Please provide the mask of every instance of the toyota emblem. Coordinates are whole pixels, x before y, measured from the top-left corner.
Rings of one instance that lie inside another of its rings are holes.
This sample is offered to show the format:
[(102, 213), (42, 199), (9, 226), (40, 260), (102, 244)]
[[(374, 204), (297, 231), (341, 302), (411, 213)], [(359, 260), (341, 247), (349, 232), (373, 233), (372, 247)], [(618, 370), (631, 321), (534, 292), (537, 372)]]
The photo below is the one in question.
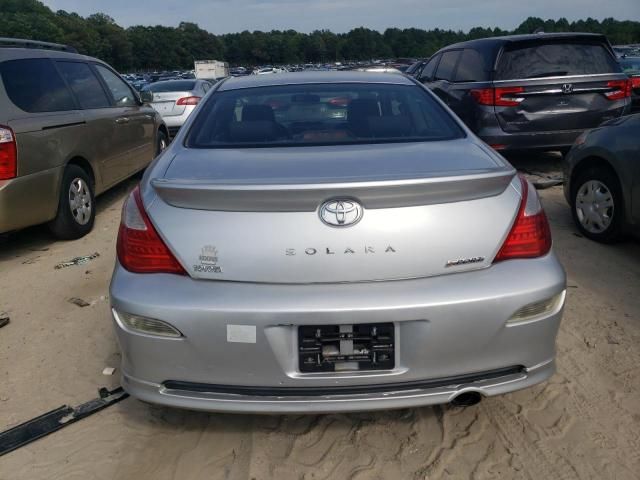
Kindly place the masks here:
[(362, 218), (363, 212), (363, 208), (357, 201), (350, 199), (333, 199), (323, 203), (320, 208), (319, 215), (322, 221), (328, 225), (338, 227), (354, 225)]

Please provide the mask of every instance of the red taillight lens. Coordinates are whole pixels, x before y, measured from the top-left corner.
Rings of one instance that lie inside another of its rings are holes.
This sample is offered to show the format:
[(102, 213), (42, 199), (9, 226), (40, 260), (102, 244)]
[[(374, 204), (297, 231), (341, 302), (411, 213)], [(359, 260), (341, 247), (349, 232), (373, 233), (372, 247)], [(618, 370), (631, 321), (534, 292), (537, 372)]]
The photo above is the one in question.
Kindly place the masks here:
[(489, 146), (495, 150), (497, 151), (501, 150), (505, 150), (507, 147), (507, 145), (505, 144), (490, 144)]
[(518, 106), (524, 99), (524, 97), (518, 97), (517, 94), (524, 92), (524, 87), (501, 87), (499, 88), (471, 89), (470, 93), (471, 95), (478, 104), (490, 106)]
[(17, 152), (15, 136), (12, 130), (8, 127), (0, 126), (0, 180), (6, 180), (14, 178), (17, 176)]
[(533, 258), (545, 255), (550, 251), (552, 243), (550, 229), (546, 216), (535, 191), (530, 192), (528, 182), (521, 176), (522, 192), (522, 201), (516, 219), (494, 262), (519, 258)]
[(630, 79), (631, 83), (631, 88), (634, 89), (640, 88), (640, 77), (634, 77)]
[(176, 105), (184, 106), (193, 105), (197, 105), (201, 99), (201, 97), (193, 96), (189, 96), (191, 97), (184, 97), (177, 100)]
[(127, 270), (136, 273), (168, 273), (186, 275), (186, 272), (166, 246), (156, 231), (144, 209), (139, 188), (138, 186), (127, 199), (124, 205), (117, 243), (117, 253), (120, 264)]
[(506, 87), (502, 88), (495, 88), (495, 106), (518, 106), (524, 99), (524, 97), (518, 97), (517, 94), (524, 92), (524, 87)]
[(328, 99), (328, 104), (334, 107), (344, 107), (348, 106), (351, 102), (351, 98), (347, 97), (336, 97), (329, 100)]
[(469, 91), (471, 95), (478, 104), (490, 106), (494, 105), (494, 88), (486, 88), (484, 89), (473, 89)]
[(607, 86), (613, 90), (605, 92), (605, 96), (610, 100), (618, 100), (626, 98), (631, 96), (631, 92), (632, 88), (630, 79), (625, 80), (620, 80), (608, 81)]

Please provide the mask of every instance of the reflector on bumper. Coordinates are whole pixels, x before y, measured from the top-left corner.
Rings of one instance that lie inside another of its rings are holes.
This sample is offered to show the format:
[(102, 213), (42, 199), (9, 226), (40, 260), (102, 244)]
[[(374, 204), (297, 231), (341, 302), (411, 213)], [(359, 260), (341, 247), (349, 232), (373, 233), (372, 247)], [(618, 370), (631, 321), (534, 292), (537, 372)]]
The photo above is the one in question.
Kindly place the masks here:
[(150, 335), (178, 338), (182, 336), (181, 332), (169, 324), (163, 321), (148, 318), (117, 311), (112, 309), (113, 314), (117, 321), (124, 327), (134, 331)]
[(564, 302), (565, 294), (566, 290), (559, 294), (545, 300), (534, 302), (524, 306), (515, 312), (510, 318), (507, 323), (507, 325), (511, 325), (523, 322), (531, 321), (555, 312)]

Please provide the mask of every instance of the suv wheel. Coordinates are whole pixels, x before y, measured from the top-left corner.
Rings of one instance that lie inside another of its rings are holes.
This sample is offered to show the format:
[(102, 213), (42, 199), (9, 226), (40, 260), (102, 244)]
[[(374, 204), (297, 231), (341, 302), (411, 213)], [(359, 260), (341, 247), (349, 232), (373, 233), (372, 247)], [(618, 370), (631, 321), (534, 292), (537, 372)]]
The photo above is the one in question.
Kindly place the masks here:
[(609, 243), (616, 241), (622, 233), (623, 209), (623, 202), (618, 181), (615, 175), (607, 169), (599, 168), (594, 168), (579, 174), (573, 183), (572, 200), (573, 205), (572, 212), (575, 223), (582, 234), (586, 237), (598, 242)]
[(86, 172), (81, 168), (75, 165), (69, 165), (65, 170), (61, 186), (57, 215), (49, 224), (49, 228), (56, 237), (67, 240), (81, 238), (92, 230), (95, 218), (95, 198), (91, 181)]

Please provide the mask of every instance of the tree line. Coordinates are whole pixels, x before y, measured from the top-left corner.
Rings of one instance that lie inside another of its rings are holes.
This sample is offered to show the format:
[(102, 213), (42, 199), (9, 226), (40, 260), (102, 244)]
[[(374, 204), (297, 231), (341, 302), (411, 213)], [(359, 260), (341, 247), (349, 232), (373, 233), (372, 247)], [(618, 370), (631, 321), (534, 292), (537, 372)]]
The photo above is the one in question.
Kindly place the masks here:
[(602, 22), (591, 18), (570, 22), (564, 18), (552, 21), (530, 16), (514, 30), (476, 27), (466, 32), (436, 28), (431, 30), (389, 28), (382, 33), (362, 27), (338, 34), (325, 30), (302, 33), (292, 30), (263, 32), (259, 31), (215, 35), (190, 22), (181, 22), (178, 27), (154, 26), (134, 26), (124, 29), (106, 14), (98, 13), (85, 17), (61, 10), (54, 12), (37, 0), (0, 0), (0, 37), (13, 37), (61, 43), (73, 46), (81, 53), (102, 59), (121, 71), (193, 68), (193, 61), (199, 59), (223, 59), (234, 65), (287, 64), (329, 62), (349, 60), (367, 60), (375, 58), (426, 58), (445, 45), (466, 40), (499, 35), (531, 33), (540, 28), (546, 32), (575, 31), (605, 34), (613, 44), (640, 43), (640, 22), (606, 18)]

